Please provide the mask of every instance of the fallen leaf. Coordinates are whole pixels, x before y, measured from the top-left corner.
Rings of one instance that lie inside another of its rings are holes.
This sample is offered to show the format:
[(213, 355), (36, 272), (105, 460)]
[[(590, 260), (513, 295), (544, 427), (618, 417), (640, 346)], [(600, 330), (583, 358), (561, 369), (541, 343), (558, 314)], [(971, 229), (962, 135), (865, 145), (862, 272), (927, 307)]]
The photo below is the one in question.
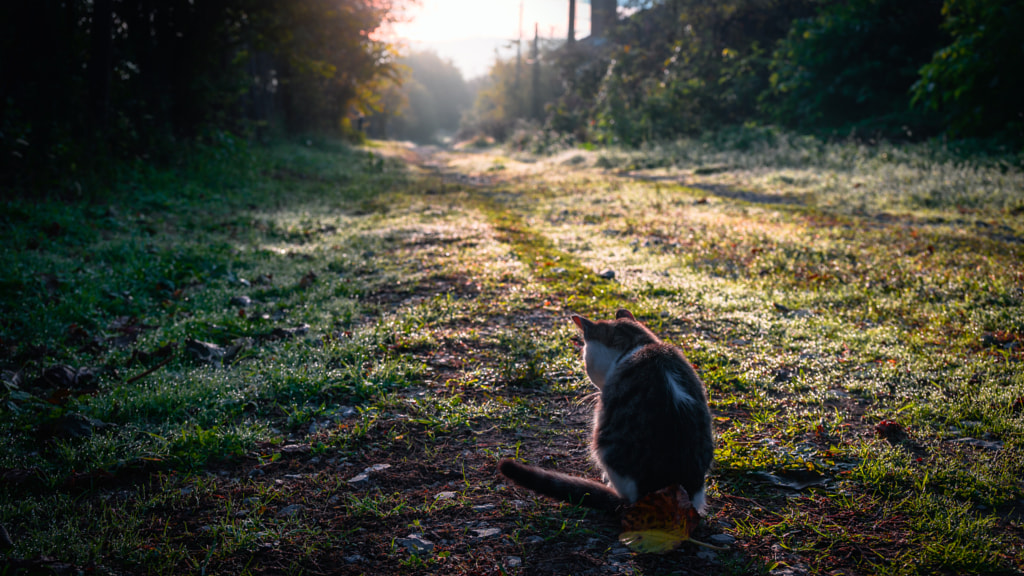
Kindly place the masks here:
[(38, 431), (41, 438), (58, 438), (62, 439), (85, 438), (91, 437), (96, 429), (108, 428), (113, 425), (86, 416), (79, 413), (69, 413), (40, 426)]
[(687, 529), (679, 530), (652, 530), (624, 532), (619, 536), (619, 540), (633, 551), (644, 553), (664, 554), (677, 548), (684, 542), (690, 539)]
[(302, 324), (302, 325), (290, 328), (278, 328), (266, 333), (256, 335), (256, 339), (269, 341), (278, 340), (284, 340), (307, 334), (311, 327), (307, 324)]
[(14, 547), (14, 543), (7, 530), (1, 523), (0, 526), (0, 549), (9, 549)]
[(239, 354), (250, 346), (249, 340), (244, 338), (235, 341), (232, 345), (224, 347), (213, 344), (192, 339), (185, 340), (185, 351), (190, 358), (199, 363), (210, 364), (217, 366), (228, 366), (234, 362)]
[(93, 337), (86, 329), (75, 323), (71, 323), (65, 330), (65, 341), (70, 344), (77, 345), (83, 344), (89, 341)]
[(623, 532), (618, 539), (631, 549), (638, 552), (659, 554), (669, 552), (688, 540), (700, 521), (700, 515), (693, 506), (685, 490), (678, 485), (668, 487), (645, 496), (625, 511), (622, 520)]
[(907, 433), (901, 424), (893, 420), (886, 419), (879, 422), (875, 426), (875, 430), (878, 435), (888, 440), (898, 441), (907, 437)]
[(91, 368), (85, 367), (79, 368), (75, 368), (65, 365), (56, 365), (44, 369), (41, 375), (35, 382), (37, 386), (76, 389), (91, 389), (96, 381), (96, 372)]
[(155, 326), (144, 324), (136, 317), (123, 316), (114, 319), (107, 327), (110, 331), (116, 332), (118, 335), (106, 338), (107, 343), (115, 348), (125, 348), (136, 342), (143, 331), (156, 328)]
[(1000, 450), (1003, 446), (1003, 442), (995, 440), (985, 440), (968, 437), (963, 437), (949, 441), (951, 442), (996, 451)]
[[(176, 343), (172, 342), (158, 348), (152, 352), (148, 352), (140, 350), (133, 351), (132, 360), (136, 360), (143, 364), (149, 364), (155, 361), (163, 360), (171, 356), (176, 348)], [(129, 364), (132, 363), (130, 359)]]
[(60, 279), (54, 274), (44, 273), (39, 275), (39, 276), (42, 281), (49, 300), (55, 300), (60, 291), (62, 283)]
[(1024, 412), (1024, 395), (1015, 399), (1011, 406), (1011, 411), (1015, 414), (1019, 413)]
[(775, 474), (764, 472), (755, 472), (751, 475), (760, 480), (779, 487), (799, 491), (814, 486), (821, 486), (826, 484), (828, 479), (823, 475), (814, 471), (804, 470), (789, 470)]
[(35, 484), (42, 481), (43, 476), (39, 468), (33, 466), (32, 468), (14, 469), (0, 469), (0, 485), (6, 485), (14, 487), (24, 487), (30, 484)]
[(307, 288), (313, 284), (316, 280), (317, 276), (314, 272), (311, 271), (300, 279), (299, 284), (298, 284), (300, 288)]

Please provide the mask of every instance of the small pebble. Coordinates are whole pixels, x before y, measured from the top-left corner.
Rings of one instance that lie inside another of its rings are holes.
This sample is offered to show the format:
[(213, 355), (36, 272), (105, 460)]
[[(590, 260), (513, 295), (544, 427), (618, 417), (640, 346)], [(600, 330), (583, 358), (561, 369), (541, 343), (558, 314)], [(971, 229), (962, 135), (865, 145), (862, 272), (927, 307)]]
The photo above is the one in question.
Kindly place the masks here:
[(369, 483), (369, 477), (366, 473), (361, 473), (347, 480), (347, 483), (356, 486), (361, 486), (365, 485)]
[(522, 562), (522, 558), (515, 556), (506, 557), (506, 566), (512, 568), (521, 566)]
[(305, 508), (301, 505), (297, 504), (293, 504), (285, 507), (280, 510), (277, 515), (280, 517), (290, 517), (295, 515), (302, 511)]
[(734, 536), (727, 534), (715, 534), (710, 537), (709, 540), (710, 543), (719, 546), (725, 546), (733, 543), (737, 540)]
[(701, 550), (696, 553), (697, 558), (710, 562), (716, 561), (718, 555), (715, 551), (711, 550)]
[(499, 535), (501, 534), (501, 528), (478, 528), (471, 530), (475, 533), (477, 538), (486, 538)]
[(434, 545), (431, 541), (427, 540), (420, 534), (411, 534), (405, 538), (396, 539), (396, 544), (404, 547), (412, 553), (429, 553), (433, 550)]
[(247, 296), (235, 296), (230, 299), (229, 304), (236, 307), (242, 308), (246, 308), (251, 306), (252, 302), (251, 298)]

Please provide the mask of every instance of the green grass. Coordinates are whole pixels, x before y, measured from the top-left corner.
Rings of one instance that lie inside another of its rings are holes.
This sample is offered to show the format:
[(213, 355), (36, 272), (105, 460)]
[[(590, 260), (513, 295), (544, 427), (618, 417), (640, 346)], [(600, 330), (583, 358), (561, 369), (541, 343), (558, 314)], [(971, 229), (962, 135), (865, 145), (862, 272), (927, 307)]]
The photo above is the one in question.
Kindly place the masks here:
[[(1023, 175), (1014, 155), (965, 156), (940, 145), (861, 145), (749, 130), (632, 151), (579, 149), (541, 158), (483, 150), (436, 153), (429, 169), (405, 163), (418, 153), (384, 143), (360, 150), (328, 142), (240, 150), (201, 149), (176, 169), (126, 168), (115, 187), (72, 202), (11, 200), (1, 206), (0, 287), (0, 437), (0, 523), (12, 534), (11, 565), (41, 570), (44, 555), (84, 568), (139, 573), (482, 573), (520, 557), (524, 573), (597, 573), (606, 565), (627, 573), (762, 573), (792, 565), (817, 573), (1013, 573), (1024, 569), (1024, 369)], [(551, 503), (507, 486), (494, 472), (497, 458), (511, 457), (594, 477), (586, 449), (590, 391), (572, 343), (569, 312), (603, 319), (625, 305), (657, 333), (683, 348), (705, 381), (715, 418), (717, 445), (703, 536), (726, 531), (738, 542), (709, 562), (689, 547), (665, 557), (622, 555), (615, 518)], [(203, 363), (186, 352), (190, 339), (239, 350), (228, 362)], [(77, 384), (41, 378), (55, 364), (92, 370)], [(422, 533), (436, 545), (431, 553), (413, 555), (395, 542)], [(801, 491), (779, 488), (770, 479), (819, 479)], [(348, 481), (375, 464), (389, 464), (362, 484)], [(894, 420), (902, 433), (881, 437), (875, 425)], [(482, 540), (473, 530), (501, 529)]]

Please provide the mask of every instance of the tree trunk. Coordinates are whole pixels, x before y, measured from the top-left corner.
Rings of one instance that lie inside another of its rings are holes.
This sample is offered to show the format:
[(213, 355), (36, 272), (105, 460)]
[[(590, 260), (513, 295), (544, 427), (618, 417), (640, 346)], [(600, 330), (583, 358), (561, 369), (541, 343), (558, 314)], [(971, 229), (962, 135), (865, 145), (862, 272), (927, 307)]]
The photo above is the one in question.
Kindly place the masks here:
[(110, 82), (113, 53), (113, 0), (93, 0), (90, 59), (88, 64), (89, 102), (90, 125), (94, 134), (101, 136), (108, 124), (110, 92)]
[(616, 0), (592, 0), (591, 4), (592, 8), (591, 25), (591, 36), (595, 38), (601, 38), (606, 37), (614, 26), (617, 20), (617, 4)]

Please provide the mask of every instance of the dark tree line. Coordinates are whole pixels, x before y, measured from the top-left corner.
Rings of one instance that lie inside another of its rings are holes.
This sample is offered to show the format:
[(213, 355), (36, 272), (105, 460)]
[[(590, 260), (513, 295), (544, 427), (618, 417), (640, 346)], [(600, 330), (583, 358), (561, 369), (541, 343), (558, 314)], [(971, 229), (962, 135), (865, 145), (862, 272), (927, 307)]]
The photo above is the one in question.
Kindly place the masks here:
[(169, 157), (184, 140), (234, 133), (342, 131), (354, 108), (372, 108), (375, 83), (394, 74), (394, 61), (388, 46), (371, 35), (393, 12), (390, 0), (34, 0), (2, 3), (0, 7), (0, 167), (3, 185), (43, 184), (112, 159)]

